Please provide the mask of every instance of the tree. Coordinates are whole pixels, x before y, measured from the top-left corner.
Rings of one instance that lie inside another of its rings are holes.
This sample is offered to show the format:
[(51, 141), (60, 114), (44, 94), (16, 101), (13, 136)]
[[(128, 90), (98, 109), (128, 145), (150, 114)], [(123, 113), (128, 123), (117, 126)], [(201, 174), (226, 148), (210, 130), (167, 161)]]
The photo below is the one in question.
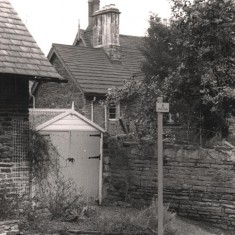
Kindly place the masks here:
[(171, 28), (173, 33), (178, 30), (176, 47), (179, 48), (179, 64), (176, 70), (167, 77), (164, 85), (170, 88), (166, 93), (172, 103), (183, 104), (189, 111), (188, 120), (197, 127), (209, 130), (209, 138), (215, 133), (219, 131), (224, 139), (228, 136), (228, 126), (226, 119), (228, 116), (235, 113), (234, 78), (235, 72), (234, 68), (235, 56), (234, 26), (235, 14), (235, 7), (233, 1), (227, 0), (194, 1), (192, 4), (190, 1), (181, 1), (173, 0), (173, 14)]
[[(171, 105), (171, 112), (180, 114), (181, 122), (199, 130), (205, 130), (204, 137), (208, 138), (212, 137), (219, 132), (224, 139), (228, 136), (228, 124), (225, 118), (235, 114), (235, 92), (234, 90), (235, 80), (235, 6), (233, 0), (196, 0), (193, 2), (186, 0), (172, 0), (172, 17), (168, 26), (163, 24), (160, 18), (155, 15), (151, 16), (147, 33), (142, 51), (146, 59), (142, 69), (146, 76), (141, 86), (137, 87), (132, 85), (133, 81), (130, 81), (126, 87), (134, 87), (136, 96), (140, 99), (137, 118), (146, 121), (145, 125), (149, 125), (149, 122), (155, 122), (155, 103), (157, 96), (162, 95)], [(116, 90), (113, 94), (121, 94), (122, 92)], [(123, 98), (129, 97), (123, 94)]]

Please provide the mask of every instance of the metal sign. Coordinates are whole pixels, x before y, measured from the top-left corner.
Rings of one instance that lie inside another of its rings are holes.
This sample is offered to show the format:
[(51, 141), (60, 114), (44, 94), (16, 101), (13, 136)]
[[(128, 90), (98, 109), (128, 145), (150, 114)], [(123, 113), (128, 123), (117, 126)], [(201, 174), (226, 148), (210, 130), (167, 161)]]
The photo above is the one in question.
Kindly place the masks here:
[(159, 112), (163, 112), (164, 113), (169, 112), (169, 103), (156, 103), (156, 111)]

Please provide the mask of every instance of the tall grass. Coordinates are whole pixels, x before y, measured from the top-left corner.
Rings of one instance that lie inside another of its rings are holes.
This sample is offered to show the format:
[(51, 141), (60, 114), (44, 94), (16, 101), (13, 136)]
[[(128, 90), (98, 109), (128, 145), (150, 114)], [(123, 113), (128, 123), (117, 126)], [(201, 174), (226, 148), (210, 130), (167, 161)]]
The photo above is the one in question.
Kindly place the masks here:
[[(141, 210), (133, 210), (122, 208), (111, 213), (101, 213), (93, 219), (95, 224), (95, 230), (100, 231), (104, 233), (108, 233), (131, 234), (157, 234), (158, 218), (158, 214), (157, 201), (154, 199), (149, 207)], [(164, 235), (177, 235), (177, 232), (172, 223), (175, 218), (175, 213), (169, 212), (168, 208), (165, 208), (164, 213)]]

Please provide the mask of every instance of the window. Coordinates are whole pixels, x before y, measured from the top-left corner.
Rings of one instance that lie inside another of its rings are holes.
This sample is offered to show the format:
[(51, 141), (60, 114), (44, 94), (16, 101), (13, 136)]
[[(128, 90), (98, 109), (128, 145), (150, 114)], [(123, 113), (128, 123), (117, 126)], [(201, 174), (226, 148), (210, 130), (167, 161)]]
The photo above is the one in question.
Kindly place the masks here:
[(108, 113), (110, 121), (111, 120), (115, 120), (119, 118), (120, 114), (120, 105), (118, 104), (110, 104), (109, 107), (109, 113)]

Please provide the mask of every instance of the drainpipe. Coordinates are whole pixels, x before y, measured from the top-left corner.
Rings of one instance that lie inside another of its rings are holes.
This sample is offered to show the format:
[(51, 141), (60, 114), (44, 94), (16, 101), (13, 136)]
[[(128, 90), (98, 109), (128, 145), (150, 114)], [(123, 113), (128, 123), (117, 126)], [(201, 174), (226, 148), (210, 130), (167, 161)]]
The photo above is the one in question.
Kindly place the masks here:
[(95, 96), (91, 102), (91, 121), (94, 121), (94, 102), (96, 101), (96, 97)]
[(36, 104), (35, 100), (35, 96), (30, 93), (31, 98), (32, 96), (33, 102), (33, 109), (35, 109), (35, 102)]
[(107, 132), (107, 125), (108, 127), (107, 122), (107, 106), (105, 104), (104, 109), (105, 115), (104, 113), (105, 117), (105, 129)]
[[(108, 114), (107, 109), (107, 105), (104, 106), (105, 118), (105, 129), (107, 132), (108, 128), (108, 119), (107, 112)], [(112, 88), (108, 88), (108, 95), (112, 94), (111, 93)]]

